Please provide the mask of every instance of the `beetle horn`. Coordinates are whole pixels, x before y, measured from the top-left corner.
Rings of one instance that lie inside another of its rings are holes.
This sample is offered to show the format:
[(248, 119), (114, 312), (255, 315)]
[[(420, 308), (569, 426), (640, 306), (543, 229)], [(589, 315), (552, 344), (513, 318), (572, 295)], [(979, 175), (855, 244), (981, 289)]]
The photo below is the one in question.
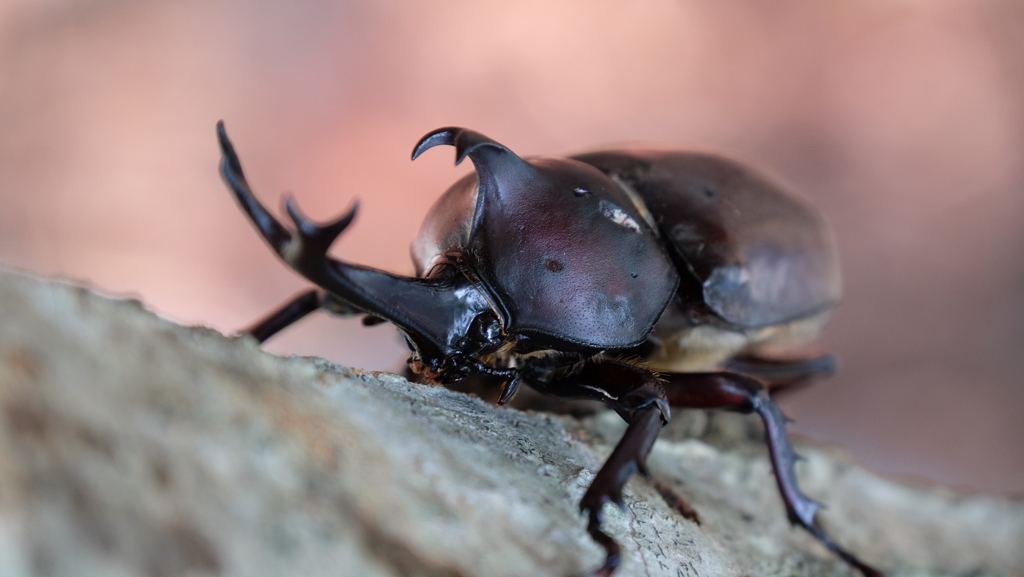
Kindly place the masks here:
[(422, 137), (412, 152), (413, 161), (427, 150), (438, 145), (450, 145), (456, 148), (456, 165), (460, 164), (468, 155), (471, 159), (482, 182), (489, 181), (508, 176), (524, 176), (533, 174), (534, 170), (527, 162), (503, 145), (476, 131), (458, 127), (448, 127), (435, 130)]
[(425, 151), (438, 145), (447, 145), (456, 147), (456, 165), (460, 164), (468, 154), (475, 162), (480, 156), (481, 149), (487, 147), (518, 158), (513, 152), (503, 145), (478, 132), (460, 127), (447, 127), (435, 130), (422, 137), (413, 150), (412, 159), (414, 160)]
[(353, 307), (393, 323), (404, 333), (428, 370), (438, 372), (445, 369), (445, 361), (454, 358), (457, 352), (448, 341), (448, 330), (455, 323), (451, 317), (461, 314), (465, 305), (460, 302), (452, 285), (435, 280), (404, 277), (368, 267), (348, 263), (328, 257), (326, 253), (332, 243), (351, 223), (357, 211), (357, 204), (333, 222), (318, 224), (305, 217), (292, 196), (285, 197), (285, 208), (296, 229), (291, 230), (279, 222), (253, 195), (244, 175), (238, 158), (224, 128), (223, 121), (217, 124), (218, 137), (223, 156), (221, 171), (223, 178), (250, 219), (275, 252), (295, 271)]
[(413, 149), (412, 156), (413, 160), (432, 147), (439, 145), (450, 145), (456, 148), (456, 165), (460, 164), (468, 155), (476, 168), (479, 192), (473, 227), (473, 233), (477, 228), (484, 212), (484, 203), (491, 199), (498, 199), (504, 194), (514, 193), (521, 185), (538, 179), (538, 173), (530, 164), (503, 145), (478, 132), (460, 127), (448, 127), (435, 130), (422, 137)]

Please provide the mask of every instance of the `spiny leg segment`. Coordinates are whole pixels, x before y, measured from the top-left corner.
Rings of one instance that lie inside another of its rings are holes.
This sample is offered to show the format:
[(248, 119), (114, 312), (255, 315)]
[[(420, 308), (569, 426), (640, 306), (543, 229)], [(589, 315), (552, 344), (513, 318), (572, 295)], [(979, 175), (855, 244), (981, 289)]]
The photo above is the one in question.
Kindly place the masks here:
[(588, 532), (606, 551), (605, 563), (587, 577), (608, 577), (620, 563), (621, 548), (613, 539), (601, 530), (601, 509), (608, 501), (622, 505), (622, 490), (625, 483), (634, 473), (648, 474), (645, 461), (661, 428), (670, 418), (669, 406), (723, 410), (758, 414), (764, 424), (766, 440), (775, 478), (791, 523), (801, 526), (837, 555), (867, 577), (882, 577), (882, 573), (861, 561), (836, 543), (815, 521), (815, 514), (822, 506), (800, 492), (794, 469), (798, 457), (785, 431), (787, 419), (769, 396), (764, 384), (751, 377), (729, 372), (655, 374), (641, 367), (617, 361), (601, 359), (587, 362), (582, 368), (556, 378), (539, 379), (535, 386), (542, 391), (561, 397), (601, 400), (618, 412), (629, 424), (625, 434), (584, 495), (580, 504), (581, 510), (588, 515)]

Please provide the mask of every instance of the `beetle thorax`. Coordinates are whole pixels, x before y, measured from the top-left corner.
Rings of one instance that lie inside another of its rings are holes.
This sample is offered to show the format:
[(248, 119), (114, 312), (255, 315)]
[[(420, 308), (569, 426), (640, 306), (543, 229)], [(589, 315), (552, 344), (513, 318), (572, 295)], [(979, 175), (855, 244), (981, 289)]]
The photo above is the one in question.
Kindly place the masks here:
[(457, 182), (432, 208), (411, 250), (419, 274), (430, 277), (440, 267), (455, 258), (493, 303), (507, 332), (542, 336), (560, 348), (623, 348), (643, 342), (674, 292), (679, 277), (647, 222), (617, 185), (594, 168), (573, 160), (537, 158), (523, 161), (505, 172), (497, 171), (489, 178), (471, 175)]

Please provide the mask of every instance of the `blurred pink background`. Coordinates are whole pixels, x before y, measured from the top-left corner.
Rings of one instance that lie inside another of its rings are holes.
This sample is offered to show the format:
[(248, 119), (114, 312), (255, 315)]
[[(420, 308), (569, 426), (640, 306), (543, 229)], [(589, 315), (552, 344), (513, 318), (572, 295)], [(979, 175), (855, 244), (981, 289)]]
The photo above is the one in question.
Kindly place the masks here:
[[(109, 294), (139, 297), (162, 316), (233, 332), (306, 285), (272, 256), (242, 216), (219, 179), (214, 123), (223, 117), (258, 196), (275, 207), (281, 191), (293, 190), (308, 213), (324, 220), (360, 198), (363, 212), (334, 250), (341, 258), (411, 274), (408, 246), (430, 204), (470, 166), (452, 168), (453, 152), (443, 148), (410, 163), (411, 146), (427, 131), (445, 125), (471, 126), (525, 155), (560, 152), (622, 142), (648, 142), (714, 149), (752, 162), (815, 199), (835, 224), (845, 267), (845, 298), (825, 337), (843, 360), (841, 374), (785, 402), (799, 433), (841, 445), (876, 470), (991, 491), (1024, 491), (1024, 5), (1014, 0), (852, 0), (841, 2), (705, 0), (474, 2), (202, 0), (2, 0), (0, 12), (0, 264), (88, 282)], [(273, 352), (321, 355), (343, 364), (375, 369), (398, 368), (407, 354), (393, 329), (322, 317), (307, 320), (268, 344)]]

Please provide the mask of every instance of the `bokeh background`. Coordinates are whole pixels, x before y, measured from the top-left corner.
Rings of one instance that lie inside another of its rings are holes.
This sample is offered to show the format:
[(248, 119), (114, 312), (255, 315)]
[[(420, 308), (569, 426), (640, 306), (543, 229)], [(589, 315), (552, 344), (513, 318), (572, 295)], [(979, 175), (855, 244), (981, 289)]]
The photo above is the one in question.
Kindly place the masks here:
[[(0, 264), (83, 281), (112, 295), (139, 297), (162, 316), (233, 332), (306, 285), (273, 257), (240, 214), (218, 177), (214, 122), (225, 119), (257, 194), (274, 206), (282, 190), (295, 191), (309, 215), (327, 219), (360, 198), (362, 214), (334, 249), (338, 257), (409, 274), (408, 246), (429, 206), (468, 166), (453, 168), (451, 150), (439, 149), (410, 164), (410, 147), (427, 131), (447, 124), (473, 127), (523, 154), (553, 153), (624, 142), (652, 142), (717, 150), (752, 162), (810, 197), (830, 215), (845, 264), (845, 298), (824, 339), (843, 359), (841, 374), (785, 402), (799, 433), (842, 446), (876, 470), (982, 490), (1024, 492), (1024, 4), (1016, 0), (847, 0), (842, 2), (715, 0), (364, 1), (180, 0), (0, 0)], [(273, 352), (311, 354), (370, 369), (398, 368), (407, 354), (395, 331), (322, 316), (305, 321), (268, 344)]]

